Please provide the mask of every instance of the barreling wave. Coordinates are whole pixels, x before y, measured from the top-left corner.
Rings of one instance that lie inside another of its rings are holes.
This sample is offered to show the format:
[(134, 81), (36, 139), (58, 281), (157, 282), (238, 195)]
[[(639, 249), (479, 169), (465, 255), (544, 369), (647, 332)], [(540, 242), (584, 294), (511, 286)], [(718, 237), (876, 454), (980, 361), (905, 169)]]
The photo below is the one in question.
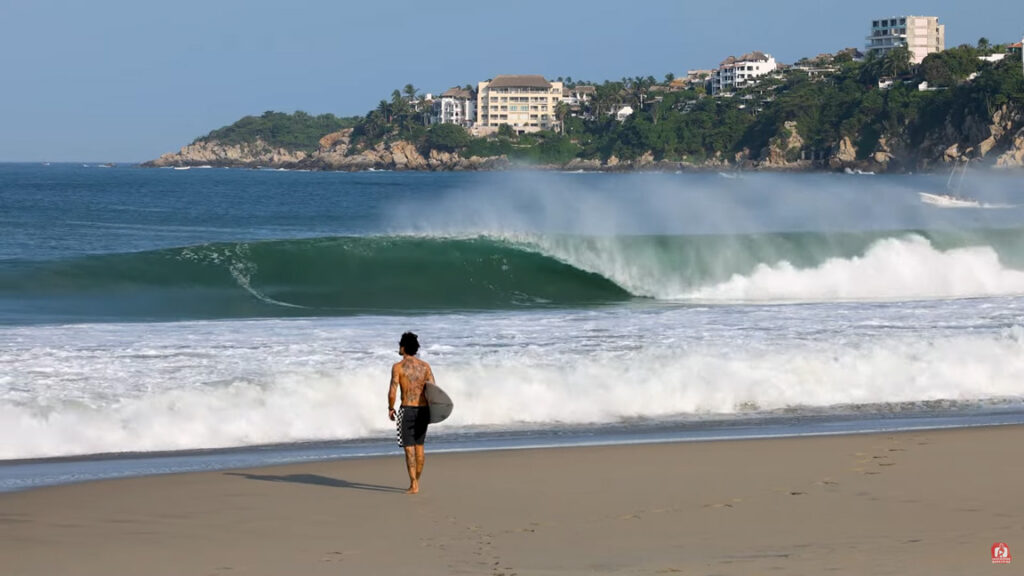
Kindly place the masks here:
[(46, 314), (120, 318), (194, 318), (251, 317), (587, 306), (628, 301), (635, 298), (676, 301), (822, 301), (848, 299), (904, 299), (973, 297), (1024, 294), (1024, 229), (976, 231), (900, 231), (857, 233), (783, 233), (748, 235), (591, 237), (544, 235), (326, 237), (245, 243), (219, 243), (143, 252), (88, 256), (70, 260), (4, 263), (0, 268), (0, 298)]

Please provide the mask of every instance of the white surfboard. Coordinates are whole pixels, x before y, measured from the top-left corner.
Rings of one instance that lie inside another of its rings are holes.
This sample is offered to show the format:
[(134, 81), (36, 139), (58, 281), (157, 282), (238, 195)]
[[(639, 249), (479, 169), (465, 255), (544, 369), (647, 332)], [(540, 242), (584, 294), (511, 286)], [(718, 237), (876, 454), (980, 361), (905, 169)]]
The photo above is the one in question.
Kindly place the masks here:
[(424, 388), (424, 392), (429, 406), (430, 423), (438, 423), (448, 418), (453, 409), (453, 402), (445, 391), (435, 384), (431, 383), (427, 383)]

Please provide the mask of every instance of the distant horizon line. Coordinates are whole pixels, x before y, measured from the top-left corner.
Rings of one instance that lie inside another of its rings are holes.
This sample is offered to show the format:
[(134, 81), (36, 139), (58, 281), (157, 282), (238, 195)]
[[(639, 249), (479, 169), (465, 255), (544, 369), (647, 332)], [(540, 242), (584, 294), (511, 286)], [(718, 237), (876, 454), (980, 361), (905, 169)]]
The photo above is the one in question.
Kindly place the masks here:
[(0, 164), (37, 164), (41, 165), (76, 164), (100, 165), (104, 164), (127, 165), (139, 165), (147, 160), (124, 161), (98, 160), (7, 160), (0, 159)]

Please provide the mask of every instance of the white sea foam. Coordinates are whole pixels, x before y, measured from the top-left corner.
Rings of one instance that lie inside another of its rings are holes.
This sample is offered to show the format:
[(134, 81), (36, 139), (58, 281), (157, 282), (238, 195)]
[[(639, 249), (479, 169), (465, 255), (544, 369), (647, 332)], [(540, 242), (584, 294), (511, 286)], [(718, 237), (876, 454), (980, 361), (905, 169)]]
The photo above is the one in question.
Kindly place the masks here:
[(726, 282), (686, 293), (682, 297), (711, 300), (750, 301), (779, 300), (823, 301), (877, 299), (906, 300), (932, 298), (965, 298), (1024, 294), (1024, 272), (1003, 266), (996, 251), (987, 246), (963, 248), (941, 251), (933, 247), (929, 241), (919, 236), (879, 240), (863, 256), (847, 259), (831, 259), (814, 268), (798, 269), (787, 262), (771, 265), (761, 264), (748, 276), (735, 275)]
[[(799, 268), (785, 260), (774, 263), (760, 263), (750, 274), (734, 274), (725, 282), (695, 287), (684, 262), (674, 263), (656, 250), (638, 250), (624, 244), (622, 238), (598, 237), (583, 240), (561, 237), (507, 237), (512, 240), (579, 268), (602, 275), (635, 295), (666, 300), (726, 301), (731, 302), (871, 300), (907, 300), (945, 298), (967, 298), (1024, 294), (1024, 272), (1004, 266), (994, 248), (985, 245), (941, 251), (920, 235), (879, 239), (862, 255), (849, 258), (832, 258), (815, 267)], [(732, 258), (723, 252), (717, 266), (727, 266)]]
[[(439, 430), (454, 431), (470, 426), (499, 428), (524, 424), (551, 431), (567, 424), (619, 422), (624, 419), (731, 414), (790, 408), (948, 400), (1024, 399), (1024, 328), (945, 329), (938, 319), (962, 322), (981, 314), (948, 306), (909, 312), (907, 318), (929, 318), (930, 325), (908, 335), (901, 333), (913, 324), (888, 332), (869, 315), (842, 313), (843, 323), (814, 322), (819, 312), (800, 307), (754, 310), (742, 319), (743, 329), (728, 324), (715, 309), (699, 312), (685, 310), (653, 314), (591, 313), (422, 320), (432, 327), (424, 356), (433, 363), (439, 381), (456, 401), (456, 412)], [(115, 452), (193, 449), (324, 439), (391, 438), (392, 429), (384, 414), (388, 364), (397, 358), (392, 347), (405, 319), (195, 323), (190, 325), (112, 325), (65, 328), (22, 328), (3, 336), (14, 351), (2, 357), (8, 378), (0, 383), (0, 459)]]

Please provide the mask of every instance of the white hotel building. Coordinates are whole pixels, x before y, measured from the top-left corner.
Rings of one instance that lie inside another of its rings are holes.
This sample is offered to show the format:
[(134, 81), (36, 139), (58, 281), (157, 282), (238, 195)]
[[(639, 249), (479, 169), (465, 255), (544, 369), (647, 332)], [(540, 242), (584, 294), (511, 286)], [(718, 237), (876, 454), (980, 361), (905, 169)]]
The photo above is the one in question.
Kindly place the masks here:
[(945, 34), (944, 25), (939, 24), (937, 17), (907, 15), (872, 21), (871, 35), (867, 37), (868, 42), (866, 46), (868, 55), (875, 53), (882, 55), (897, 47), (906, 47), (910, 55), (910, 61), (915, 64), (920, 64), (928, 54), (943, 51), (945, 47)]
[(769, 54), (756, 51), (744, 55), (738, 58), (731, 56), (721, 63), (719, 68), (712, 72), (709, 80), (712, 95), (728, 93), (756, 82), (756, 78), (774, 72), (778, 67), (774, 58)]
[(457, 87), (445, 91), (439, 98), (433, 100), (432, 119), (433, 124), (442, 124), (446, 123), (457, 124), (465, 128), (471, 128), (476, 118), (476, 98), (469, 90)]
[(499, 75), (489, 81), (479, 82), (477, 94), (477, 121), (474, 130), (476, 134), (483, 135), (496, 132), (499, 126), (505, 124), (511, 126), (516, 133), (525, 133), (543, 130), (555, 130), (559, 127), (555, 109), (563, 97), (563, 82), (549, 82), (541, 75)]

